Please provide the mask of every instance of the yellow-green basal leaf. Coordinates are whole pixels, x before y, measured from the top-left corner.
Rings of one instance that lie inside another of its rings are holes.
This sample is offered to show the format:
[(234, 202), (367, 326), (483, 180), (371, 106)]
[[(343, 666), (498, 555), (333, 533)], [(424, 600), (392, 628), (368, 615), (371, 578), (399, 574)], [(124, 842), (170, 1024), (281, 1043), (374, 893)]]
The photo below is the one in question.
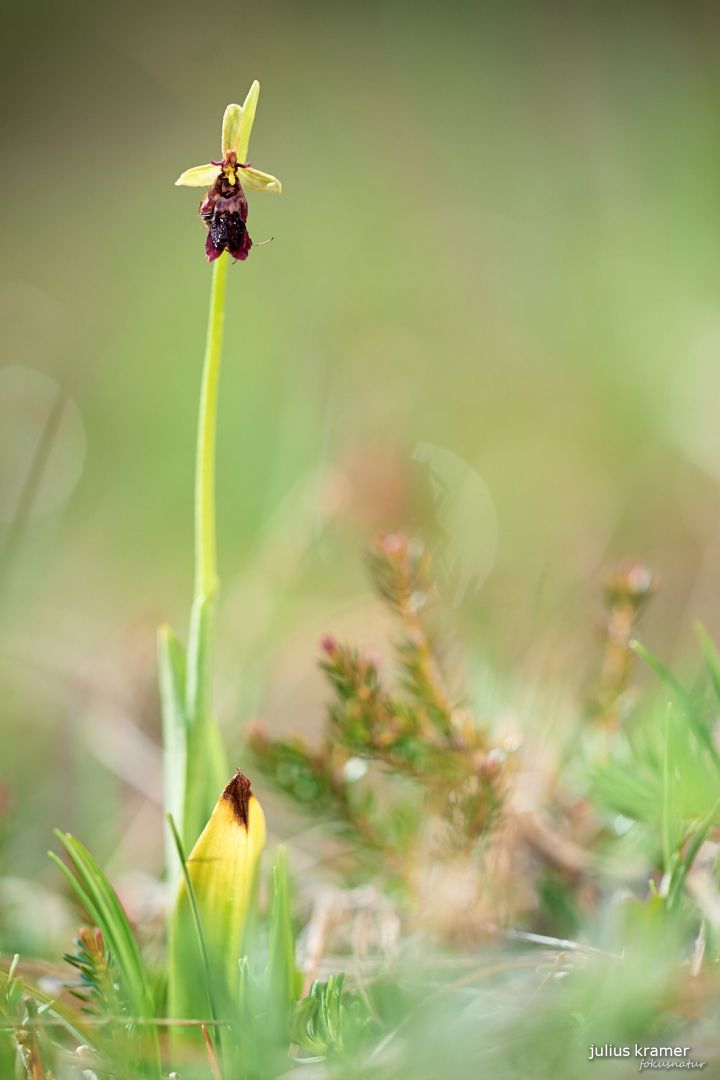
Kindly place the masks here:
[(207, 971), (204, 964), (186, 881), (181, 881), (171, 927), (170, 958), (169, 1011), (172, 1018), (207, 1018), (215, 1007), (221, 1017), (233, 1009), (236, 996), (243, 935), (253, 895), (257, 866), (265, 841), (265, 820), (261, 806), (252, 793), (248, 779), (238, 772), (224, 790), (186, 863), (190, 883), (196, 902), (207, 955)]

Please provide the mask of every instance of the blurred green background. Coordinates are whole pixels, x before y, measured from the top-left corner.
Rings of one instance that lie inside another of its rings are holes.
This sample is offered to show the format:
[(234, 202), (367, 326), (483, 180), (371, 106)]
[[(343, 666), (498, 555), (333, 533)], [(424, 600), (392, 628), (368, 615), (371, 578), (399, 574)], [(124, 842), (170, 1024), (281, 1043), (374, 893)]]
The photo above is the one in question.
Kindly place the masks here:
[[(424, 537), (447, 571), (446, 604), (485, 710), (520, 708), (521, 687), (543, 679), (549, 698), (581, 692), (595, 656), (594, 625), (602, 579), (623, 555), (639, 556), (657, 573), (661, 588), (645, 623), (645, 638), (666, 660), (689, 654), (695, 617), (720, 632), (719, 393), (720, 11), (712, 4), (401, 3), (131, 3), (5, 4), (2, 46), (3, 122), (0, 422), (0, 756), (3, 870), (16, 878), (53, 878), (44, 858), (53, 825), (77, 831), (112, 868), (159, 868), (161, 855), (158, 730), (153, 664), (155, 626), (169, 620), (182, 632), (191, 592), (194, 429), (209, 287), (197, 193), (172, 187), (180, 170), (218, 156), (221, 112), (258, 78), (263, 88), (250, 153), (254, 164), (283, 178), (283, 197), (250, 196), (250, 231), (256, 241), (275, 238), (231, 272), (219, 439), (220, 562), (223, 584), (217, 706), (232, 747), (253, 715), (284, 728), (313, 729), (325, 694), (315, 670), (317, 638), (326, 629), (381, 648), (387, 626), (367, 587), (362, 552), (378, 530), (404, 529)], [(59, 391), (62, 414), (28, 521), (14, 530), (20, 492)]]

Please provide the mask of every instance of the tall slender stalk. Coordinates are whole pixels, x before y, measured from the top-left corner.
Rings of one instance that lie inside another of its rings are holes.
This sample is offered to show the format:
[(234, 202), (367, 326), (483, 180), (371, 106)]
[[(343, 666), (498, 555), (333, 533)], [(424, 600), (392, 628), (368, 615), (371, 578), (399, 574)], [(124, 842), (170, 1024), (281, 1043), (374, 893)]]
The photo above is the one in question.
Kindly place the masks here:
[(217, 413), (217, 401), (224, 328), (226, 286), (229, 257), (226, 252), (214, 263), (197, 435), (195, 487), (195, 601), (212, 598), (218, 588), (216, 544), (215, 484), (215, 460)]
[[(165, 810), (174, 818), (185, 849), (191, 849), (209, 817), (219, 791), (225, 787), (227, 768), (221, 736), (212, 711), (213, 660), (215, 628), (215, 606), (218, 588), (216, 544), (215, 472), (218, 389), (222, 350), (227, 276), (230, 258), (224, 253), (213, 265), (208, 326), (202, 380), (197, 434), (194, 519), (195, 559), (195, 582), (186, 655), (169, 626), (161, 627), (158, 636), (158, 663), (163, 724)], [(179, 881), (172, 837), (169, 830), (166, 834), (166, 871), (172, 892), (176, 889)]]
[(214, 263), (197, 432), (195, 487), (195, 584), (189, 636), (185, 702), (188, 742), (184, 839), (186, 844), (193, 844), (214, 805), (217, 790), (223, 786), (226, 767), (219, 734), (212, 712), (212, 691), (215, 624), (215, 608), (218, 586), (216, 540), (215, 476), (218, 387), (222, 352), (227, 275), (230, 257), (225, 253)]

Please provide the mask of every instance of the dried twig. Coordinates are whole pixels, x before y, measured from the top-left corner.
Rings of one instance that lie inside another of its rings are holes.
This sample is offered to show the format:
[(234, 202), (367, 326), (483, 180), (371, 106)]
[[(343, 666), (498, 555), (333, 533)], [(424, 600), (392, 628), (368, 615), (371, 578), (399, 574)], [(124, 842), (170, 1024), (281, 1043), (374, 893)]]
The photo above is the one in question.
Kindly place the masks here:
[(204, 1042), (207, 1050), (211, 1071), (213, 1076), (213, 1080), (223, 1080), (218, 1058), (216, 1053), (206, 1024), (202, 1024), (201, 1029)]

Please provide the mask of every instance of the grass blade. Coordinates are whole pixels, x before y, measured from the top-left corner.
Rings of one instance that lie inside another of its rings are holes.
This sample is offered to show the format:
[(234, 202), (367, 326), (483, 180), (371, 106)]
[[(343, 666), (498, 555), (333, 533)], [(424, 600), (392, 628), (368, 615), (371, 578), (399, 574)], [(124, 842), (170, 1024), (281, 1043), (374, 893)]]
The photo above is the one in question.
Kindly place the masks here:
[(187, 889), (197, 941), (205, 975), (206, 989), (211, 1019), (215, 1022), (217, 1018), (217, 1012), (215, 1008), (211, 982), (211, 973), (206, 943), (199, 912), (195, 893), (187, 867), (187, 863), (181, 840), (174, 820), (171, 814), (167, 814), (167, 819)]
[(695, 627), (698, 638), (705, 658), (706, 664), (711, 681), (718, 703), (720, 703), (720, 656), (717, 651), (715, 645), (703, 624), (697, 623)]
[[(154, 1021), (155, 1017), (154, 1000), (147, 971), (138, 945), (116, 893), (88, 850), (73, 835), (56, 830), (55, 834), (65, 850), (75, 871), (75, 876), (54, 853), (50, 853), (52, 859), (60, 868), (92, 922), (101, 930), (117, 967), (132, 1016), (140, 1020)], [(156, 1029), (150, 1023), (150, 1061), (147, 1068), (142, 1064), (143, 1074), (159, 1078), (161, 1074), (159, 1046)]]
[[(161, 706), (163, 738), (164, 786), (164, 803), (166, 813), (172, 815), (175, 822), (183, 823), (185, 811), (187, 756), (187, 716), (185, 706), (185, 660), (182, 647), (171, 629), (166, 625), (158, 630), (157, 651), (158, 677)], [(176, 889), (179, 877), (171, 836), (166, 837), (166, 870), (172, 896)]]
[(280, 847), (276, 864), (273, 868), (273, 896), (271, 913), (269, 949), (269, 983), (271, 995), (279, 1010), (287, 1011), (288, 1006), (296, 999), (296, 984), (295, 945), (291, 917), (286, 850)]
[(682, 685), (667, 667), (653, 654), (637, 641), (632, 641), (631, 647), (671, 690), (685, 712), (689, 724), (701, 744), (706, 749), (716, 768), (720, 773), (720, 756), (713, 742), (712, 734), (699, 715), (696, 704), (692, 696)]

